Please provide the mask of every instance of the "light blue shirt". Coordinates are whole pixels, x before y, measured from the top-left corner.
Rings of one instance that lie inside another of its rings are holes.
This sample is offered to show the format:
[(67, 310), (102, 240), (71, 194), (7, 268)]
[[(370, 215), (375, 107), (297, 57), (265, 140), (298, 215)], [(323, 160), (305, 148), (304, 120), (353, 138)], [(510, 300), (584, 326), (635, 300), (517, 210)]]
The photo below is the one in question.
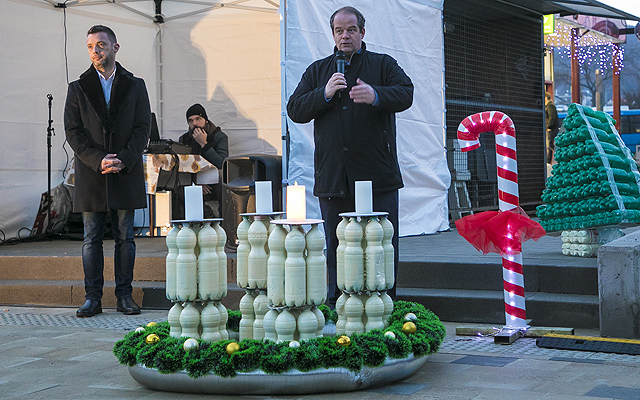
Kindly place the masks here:
[(108, 79), (105, 79), (103, 75), (98, 71), (97, 71), (103, 91), (103, 92), (108, 109), (109, 107), (110, 99), (111, 95), (111, 91), (115, 75), (116, 70), (114, 67), (114, 71)]

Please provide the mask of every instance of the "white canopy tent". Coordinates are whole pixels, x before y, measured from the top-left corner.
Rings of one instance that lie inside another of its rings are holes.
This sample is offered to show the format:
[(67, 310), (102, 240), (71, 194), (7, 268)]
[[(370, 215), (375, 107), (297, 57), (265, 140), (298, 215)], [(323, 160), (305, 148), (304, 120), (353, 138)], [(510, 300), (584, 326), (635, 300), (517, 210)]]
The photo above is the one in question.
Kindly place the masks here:
[[(65, 143), (62, 118), (67, 82), (76, 79), (90, 64), (85, 48), (86, 29), (95, 24), (106, 24), (115, 30), (121, 47), (117, 59), (126, 68), (146, 81), (153, 111), (157, 114), (163, 138), (176, 140), (186, 129), (185, 112), (187, 107), (196, 102), (203, 104), (210, 119), (229, 135), (231, 155), (253, 153), (282, 154), (282, 136), (287, 126), (291, 135), (289, 180), (307, 184), (310, 193), (312, 185), (307, 175), (312, 165), (311, 125), (294, 125), (282, 115), (287, 100), (307, 65), (331, 52), (333, 47), (328, 20), (332, 11), (344, 5), (336, 1), (270, 0), (218, 1), (164, 0), (159, 15), (152, 0), (66, 1), (66, 9), (46, 0), (6, 0), (0, 3), (0, 32), (4, 38), (0, 55), (0, 138), (0, 227), (5, 239), (16, 237), (22, 227), (32, 227), (42, 191), (47, 191), (47, 94), (53, 94), (52, 119), (56, 134), (52, 139), (52, 186), (62, 183), (64, 170), (73, 153)], [(399, 150), (406, 188), (401, 190), (401, 235), (430, 233), (448, 228), (447, 192), (449, 181), (444, 146), (443, 64), (441, 18), (442, 1), (425, 0), (377, 2), (375, 6), (361, 0), (353, 3), (367, 18), (366, 44), (373, 50), (392, 54), (412, 79), (417, 87), (413, 107), (398, 116)], [(317, 209), (309, 206), (311, 218)], [(162, 16), (163, 23), (153, 22)]]

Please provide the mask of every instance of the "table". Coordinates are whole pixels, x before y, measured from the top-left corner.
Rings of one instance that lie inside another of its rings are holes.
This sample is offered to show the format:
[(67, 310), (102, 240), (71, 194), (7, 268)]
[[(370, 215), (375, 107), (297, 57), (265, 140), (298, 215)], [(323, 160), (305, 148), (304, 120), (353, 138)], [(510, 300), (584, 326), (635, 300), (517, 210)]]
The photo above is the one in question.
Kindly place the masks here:
[(143, 155), (146, 191), (149, 197), (149, 225), (150, 237), (155, 237), (155, 196), (160, 170), (171, 171), (175, 166), (178, 161), (178, 167), (177, 172), (196, 173), (198, 183), (214, 184), (218, 183), (219, 179), (218, 169), (200, 155), (186, 154), (173, 155), (171, 154), (152, 154), (148, 153)]

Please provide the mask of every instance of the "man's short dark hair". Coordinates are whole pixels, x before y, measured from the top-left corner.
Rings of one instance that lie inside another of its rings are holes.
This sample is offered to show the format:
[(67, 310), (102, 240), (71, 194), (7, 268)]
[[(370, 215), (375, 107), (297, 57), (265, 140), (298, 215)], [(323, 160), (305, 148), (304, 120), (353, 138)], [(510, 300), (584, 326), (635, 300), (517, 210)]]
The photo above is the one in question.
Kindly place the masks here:
[(551, 100), (551, 96), (550, 93), (546, 92), (545, 94), (545, 98)]
[(355, 8), (350, 6), (346, 6), (341, 8), (334, 12), (330, 18), (330, 26), (333, 33), (334, 26), (334, 20), (335, 16), (339, 13), (346, 13), (355, 15), (357, 19), (357, 23), (361, 32), (365, 26), (365, 19), (363, 15)]
[(115, 34), (112, 29), (106, 26), (102, 25), (95, 25), (90, 28), (87, 33), (87, 37), (88, 36), (92, 34), (103, 32), (106, 33), (109, 39), (112, 43), (117, 43), (116, 35)]

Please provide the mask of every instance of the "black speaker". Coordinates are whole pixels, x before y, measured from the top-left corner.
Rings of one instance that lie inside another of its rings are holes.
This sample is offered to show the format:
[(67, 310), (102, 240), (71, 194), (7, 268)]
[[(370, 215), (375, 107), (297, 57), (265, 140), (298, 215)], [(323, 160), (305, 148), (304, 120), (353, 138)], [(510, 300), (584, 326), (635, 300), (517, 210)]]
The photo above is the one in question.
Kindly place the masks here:
[(250, 155), (234, 156), (226, 158), (223, 164), (222, 177), (222, 214), (223, 220), (222, 225), (227, 235), (227, 242), (224, 248), (229, 252), (235, 252), (237, 245), (237, 239), (236, 230), (243, 218), (239, 214), (255, 212), (255, 181), (272, 181), (273, 207), (274, 212), (282, 210), (282, 191), (281, 187), (282, 173), (281, 156), (264, 154), (248, 154)]

